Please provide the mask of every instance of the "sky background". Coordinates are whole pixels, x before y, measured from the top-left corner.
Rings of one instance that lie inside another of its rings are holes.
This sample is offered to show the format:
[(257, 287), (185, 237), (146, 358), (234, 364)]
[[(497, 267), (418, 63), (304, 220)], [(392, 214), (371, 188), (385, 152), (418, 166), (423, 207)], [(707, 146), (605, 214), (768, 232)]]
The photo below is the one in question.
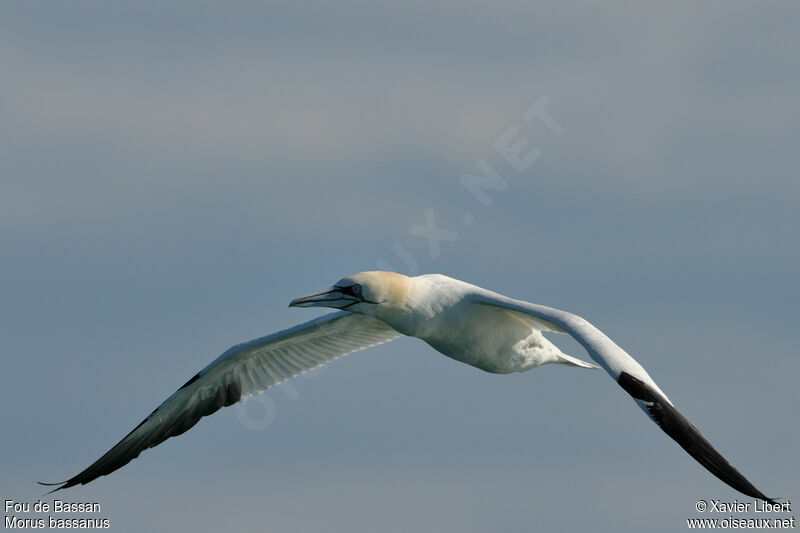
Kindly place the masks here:
[[(313, 318), (323, 311), (286, 308), (290, 299), (328, 286), (345, 275), (386, 265), (405, 274), (440, 272), (517, 298), (568, 310), (589, 319), (638, 359), (683, 413), (764, 493), (800, 503), (797, 336), (800, 258), (800, 129), (799, 8), (793, 3), (710, 2), (660, 6), (627, 3), (495, 2), (189, 2), (4, 2), (0, 10), (0, 427), (0, 496), (33, 503), (45, 492), (33, 482), (66, 480), (98, 458), (174, 390), (229, 346)], [(202, 421), (186, 435), (168, 441), (108, 477), (58, 494), (63, 500), (100, 502), (102, 513), (77, 517), (110, 519), (114, 531), (168, 530), (377, 531), (685, 530), (687, 516), (727, 517), (694, 511), (697, 500), (751, 501), (714, 478), (660, 431), (604, 372), (549, 365), (524, 374), (493, 376), (443, 357), (418, 340), (403, 339), (344, 359)], [(486, 190), (487, 206), (459, 182), (482, 158), (505, 180), (505, 190)], [(542, 153), (520, 172), (498, 153), (494, 143), (510, 130)], [(424, 226), (427, 211), (447, 234), (435, 255), (414, 226)], [(522, 115), (543, 97), (562, 134)], [(575, 342), (552, 336), (567, 353), (587, 357)]]

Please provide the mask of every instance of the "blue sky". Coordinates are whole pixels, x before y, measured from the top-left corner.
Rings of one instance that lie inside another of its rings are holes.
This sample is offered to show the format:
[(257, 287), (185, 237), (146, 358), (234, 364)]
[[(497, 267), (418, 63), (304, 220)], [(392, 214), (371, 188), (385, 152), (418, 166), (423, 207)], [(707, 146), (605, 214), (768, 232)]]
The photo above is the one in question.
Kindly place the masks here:
[[(313, 318), (316, 310), (286, 309), (289, 301), (355, 272), (388, 264), (403, 273), (441, 272), (517, 298), (577, 312), (598, 326), (641, 362), (684, 414), (763, 492), (791, 500), (797, 491), (797, 321), (800, 203), (797, 6), (721, 2), (669, 7), (509, 2), (304, 3), (141, 2), (136, 4), (11, 2), (0, 8), (0, 332), (2, 347), (2, 496), (32, 502), (43, 494), (33, 481), (69, 478), (97, 458), (188, 378), (229, 346)], [(661, 433), (604, 373), (549, 366), (521, 375), (493, 376), (444, 358), (419, 341), (405, 339), (348, 357), (244, 405), (224, 410), (109, 476), (62, 494), (71, 501), (99, 501), (116, 531), (138, 531), (151, 526), (178, 531), (255, 527), (277, 531), (467, 531), (683, 529), (698, 499), (739, 498)], [(481, 159), (507, 184), (482, 203), (460, 182), (463, 174), (476, 174)], [(542, 154), (519, 172), (494, 147), (509, 130)], [(434, 258), (427, 239), (410, 229), (424, 225), (427, 211), (447, 234)], [(562, 130), (558, 136), (540, 120), (524, 121), (524, 112), (541, 99)], [(553, 337), (569, 353), (585, 356), (575, 342)]]

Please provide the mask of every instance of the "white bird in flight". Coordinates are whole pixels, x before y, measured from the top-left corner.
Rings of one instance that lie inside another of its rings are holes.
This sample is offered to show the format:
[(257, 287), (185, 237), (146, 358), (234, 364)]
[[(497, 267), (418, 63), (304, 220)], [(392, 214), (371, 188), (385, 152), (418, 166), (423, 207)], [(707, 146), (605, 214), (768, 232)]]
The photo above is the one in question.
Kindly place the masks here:
[(411, 277), (387, 271), (371, 271), (345, 277), (329, 288), (291, 301), (290, 307), (328, 307), (340, 310), (276, 333), (234, 346), (213, 361), (172, 394), (123, 439), (89, 467), (65, 482), (41, 484), (59, 486), (53, 491), (91, 482), (124, 466), (143, 451), (190, 429), (202, 418), (279, 383), (348, 354), (404, 336), (418, 337), (446, 356), (491, 373), (522, 372), (549, 362), (588, 368), (598, 367), (563, 353), (543, 336), (542, 330), (569, 334), (578, 341), (656, 424), (717, 478), (746, 495), (774, 503), (731, 466), (675, 407), (639, 363), (587, 320), (565, 311), (513, 299), (447, 276), (436, 274)]

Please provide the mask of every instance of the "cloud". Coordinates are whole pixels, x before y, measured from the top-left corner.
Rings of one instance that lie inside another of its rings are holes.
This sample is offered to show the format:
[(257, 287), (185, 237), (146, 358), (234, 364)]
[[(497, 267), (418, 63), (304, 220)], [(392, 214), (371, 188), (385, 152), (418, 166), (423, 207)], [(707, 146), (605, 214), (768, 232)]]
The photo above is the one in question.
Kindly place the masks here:
[[(3, 390), (6, 457), (15, 458), (8, 496), (41, 473), (72, 474), (227, 346), (311, 317), (284, 309), (289, 300), (384, 259), (402, 269), (392, 245), (402, 245), (423, 272), (439, 271), (518, 297), (583, 313), (637, 356), (682, 409), (763, 489), (784, 493), (798, 433), (788, 424), (797, 374), (791, 331), (800, 250), (797, 245), (799, 76), (795, 69), (797, 9), (729, 2), (682, 8), (621, 3), (501, 2), (196, 2), (180, 1), (115, 5), (104, 2), (6, 4), (0, 10), (0, 221), (3, 364), (12, 379)], [(407, 531), (419, 516), (444, 529), (487, 529), (487, 523), (528, 530), (532, 519), (624, 529), (630, 513), (654, 530), (675, 530), (697, 498), (729, 494), (661, 434), (605, 376), (544, 370), (498, 379), (440, 357), (421, 343), (399, 341), (382, 352), (343, 359), (293, 401), (281, 396), (279, 430), (244, 437), (234, 415), (224, 412), (77, 495), (101, 495), (119, 527), (133, 523), (145, 508), (176, 529), (207, 518), (206, 509), (223, 502), (214, 520), (262, 524), (265, 500), (275, 524), (323, 529), (361, 512), (363, 531), (386, 515)], [(494, 148), (495, 141), (513, 125), (543, 152), (529, 169), (519, 174)], [(509, 185), (484, 205), (459, 183), (462, 173), (475, 172), (478, 157), (488, 161)], [(433, 260), (426, 239), (408, 232), (430, 208), (440, 228), (460, 234)], [(521, 114), (542, 94), (565, 132), (555, 137), (541, 124), (523, 125)], [(304, 472), (307, 461), (333, 466), (328, 471)], [(602, 502), (589, 510), (577, 502)]]

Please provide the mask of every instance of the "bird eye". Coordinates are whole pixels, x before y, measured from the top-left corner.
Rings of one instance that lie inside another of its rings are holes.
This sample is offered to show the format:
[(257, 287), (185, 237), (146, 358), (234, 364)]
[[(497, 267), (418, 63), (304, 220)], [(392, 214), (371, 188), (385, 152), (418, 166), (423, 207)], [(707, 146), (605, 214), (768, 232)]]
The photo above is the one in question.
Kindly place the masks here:
[(362, 293), (362, 289), (360, 285), (353, 285), (351, 288), (352, 293), (356, 296), (360, 297)]

